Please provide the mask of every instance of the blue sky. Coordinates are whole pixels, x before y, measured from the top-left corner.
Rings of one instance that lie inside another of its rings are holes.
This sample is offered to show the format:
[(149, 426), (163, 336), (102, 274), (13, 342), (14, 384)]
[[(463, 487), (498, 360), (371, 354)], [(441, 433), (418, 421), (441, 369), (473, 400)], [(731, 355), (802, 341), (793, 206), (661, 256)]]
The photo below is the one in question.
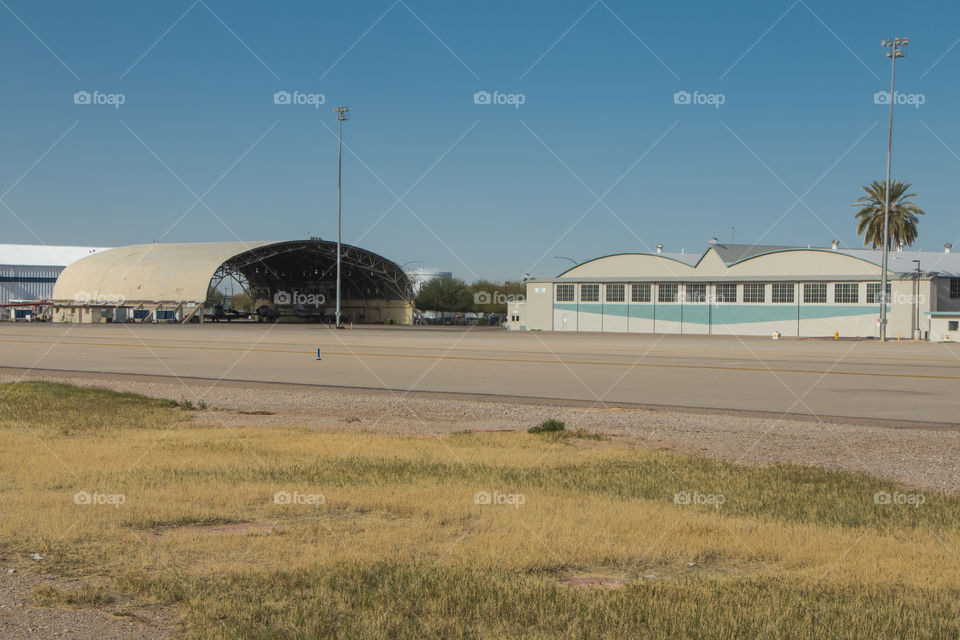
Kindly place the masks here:
[[(411, 266), (440, 266), (468, 280), (555, 274), (570, 265), (552, 256), (586, 259), (610, 253), (653, 249), (701, 251), (710, 237), (763, 244), (859, 245), (852, 216), (860, 185), (884, 175), (888, 109), (873, 98), (889, 86), (889, 63), (879, 42), (896, 34), (912, 38), (907, 58), (898, 63), (894, 137), (894, 177), (912, 182), (926, 215), (917, 245), (932, 250), (960, 238), (960, 220), (948, 196), (960, 171), (960, 136), (956, 116), (960, 95), (960, 5), (954, 2), (829, 2), (825, 0), (655, 3), (614, 0), (473, 3), (409, 0), (340, 3), (203, 0), (151, 2), (1, 0), (0, 5), (0, 217), (4, 242), (113, 246), (154, 241), (282, 240), (336, 234), (336, 121), (331, 107), (346, 103), (352, 113), (344, 134), (344, 239)], [(277, 91), (323, 96), (324, 104), (274, 104)], [(519, 104), (475, 104), (475, 93), (484, 91)], [(75, 92), (108, 102), (121, 99), (124, 104), (75, 104)], [(707, 104), (676, 104), (676, 93), (685, 92)]]

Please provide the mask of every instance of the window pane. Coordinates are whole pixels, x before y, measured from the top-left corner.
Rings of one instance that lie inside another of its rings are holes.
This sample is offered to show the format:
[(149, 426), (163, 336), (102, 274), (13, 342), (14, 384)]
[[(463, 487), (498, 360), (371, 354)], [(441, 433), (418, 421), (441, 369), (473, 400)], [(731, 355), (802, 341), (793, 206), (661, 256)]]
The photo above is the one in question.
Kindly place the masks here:
[(706, 284), (685, 284), (686, 302), (695, 303), (706, 302)]
[(772, 286), (772, 303), (794, 303), (794, 285), (791, 283), (774, 283)]
[[(881, 283), (867, 283), (866, 302), (879, 304), (881, 302), (880, 297), (880, 293)], [(888, 282), (886, 287), (888, 304), (892, 300), (891, 289), (891, 283)]]
[(805, 283), (803, 286), (804, 297), (803, 298), (804, 303), (827, 303), (827, 283)]
[(625, 284), (608, 284), (606, 287), (606, 296), (605, 298), (606, 302), (625, 302)]
[(678, 302), (678, 284), (660, 284), (658, 287), (658, 302)]
[(858, 303), (859, 299), (858, 292), (859, 287), (857, 283), (835, 283), (835, 294), (834, 298), (836, 303)]
[(581, 302), (599, 302), (599, 284), (581, 284)]
[(733, 303), (737, 302), (737, 285), (733, 283), (716, 284), (716, 302), (721, 303), (727, 302), (729, 303)]
[(956, 299), (960, 298), (960, 278), (951, 278), (950, 283), (950, 299)]
[(765, 301), (765, 297), (764, 284), (756, 283), (747, 283), (743, 285), (743, 302), (748, 303), (761, 303)]
[(556, 298), (557, 302), (574, 302), (574, 284), (558, 284), (556, 287)]
[(651, 302), (651, 284), (631, 284), (631, 302)]

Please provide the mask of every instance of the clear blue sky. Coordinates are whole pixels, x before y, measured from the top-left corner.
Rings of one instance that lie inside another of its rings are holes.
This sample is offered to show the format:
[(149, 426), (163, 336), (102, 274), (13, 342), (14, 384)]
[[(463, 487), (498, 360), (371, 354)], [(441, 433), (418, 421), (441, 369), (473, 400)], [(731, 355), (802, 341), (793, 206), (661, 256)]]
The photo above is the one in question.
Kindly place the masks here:
[[(834, 235), (849, 247), (859, 245), (852, 217), (861, 184), (884, 177), (887, 109), (873, 97), (889, 85), (889, 64), (879, 42), (899, 34), (912, 38), (907, 58), (898, 64), (897, 85), (905, 101), (920, 93), (924, 104), (895, 107), (894, 177), (912, 182), (925, 211), (918, 246), (932, 250), (959, 239), (960, 220), (949, 198), (959, 172), (960, 6), (955, 2), (861, 1), (644, 2), (579, 0), (462, 2), (412, 0), (326, 3), (168, 0), (161, 2), (1, 0), (0, 5), (0, 215), (3, 242), (112, 246), (153, 241), (277, 240), (336, 234), (336, 124), (332, 106), (349, 105), (344, 162), (344, 239), (399, 261), (442, 267), (468, 280), (555, 274), (568, 266), (553, 255), (582, 260), (614, 252), (651, 250), (657, 244), (699, 252), (711, 236), (745, 242), (828, 245)], [(276, 91), (324, 94), (322, 106), (274, 104)], [(123, 94), (122, 106), (73, 103), (76, 91)], [(474, 103), (477, 91), (523, 94), (523, 105)], [(723, 105), (674, 103), (679, 90), (702, 96), (722, 94)]]

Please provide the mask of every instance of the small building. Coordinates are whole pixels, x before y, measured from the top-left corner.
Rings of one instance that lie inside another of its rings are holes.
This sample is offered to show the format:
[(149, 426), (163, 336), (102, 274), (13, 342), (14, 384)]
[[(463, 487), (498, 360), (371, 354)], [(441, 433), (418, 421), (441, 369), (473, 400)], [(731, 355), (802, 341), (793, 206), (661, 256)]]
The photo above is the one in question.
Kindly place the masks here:
[(933, 341), (946, 342), (960, 342), (960, 311), (941, 311), (939, 312), (928, 312), (927, 315), (929, 319), (929, 339)]
[[(615, 254), (587, 261), (551, 278), (528, 279), (526, 302), (509, 308), (508, 327), (514, 329), (554, 331), (753, 335), (814, 336), (879, 337), (881, 252), (863, 249), (824, 248), (722, 244), (714, 241), (703, 253), (639, 253)], [(891, 251), (888, 266), (888, 337), (912, 338), (916, 329), (926, 338), (937, 312), (960, 312), (960, 257), (946, 244), (943, 252)]]
[(508, 330), (526, 330), (527, 328), (524, 322), (526, 302), (521, 299), (516, 301), (508, 301), (507, 306), (507, 316), (505, 326)]

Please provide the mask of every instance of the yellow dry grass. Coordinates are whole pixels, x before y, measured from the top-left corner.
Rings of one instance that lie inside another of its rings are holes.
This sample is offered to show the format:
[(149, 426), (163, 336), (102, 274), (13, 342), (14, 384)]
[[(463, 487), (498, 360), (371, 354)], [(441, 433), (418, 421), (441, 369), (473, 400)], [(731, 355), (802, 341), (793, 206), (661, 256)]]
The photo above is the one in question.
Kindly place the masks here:
[[(637, 624), (646, 637), (695, 637), (711, 629), (771, 637), (820, 637), (827, 629), (837, 637), (896, 636), (911, 627), (920, 638), (958, 629), (957, 610), (946, 605), (960, 594), (960, 530), (956, 497), (924, 494), (922, 505), (874, 503), (875, 492), (922, 495), (869, 477), (793, 467), (747, 467), (644, 449), (633, 442), (538, 436), (522, 433), (460, 434), (438, 439), (279, 428), (194, 427), (187, 412), (168, 404), (124, 405), (127, 400), (56, 389), (88, 426), (65, 429), (58, 412), (42, 402), (49, 388), (0, 388), (8, 412), (0, 412), (0, 473), (3, 516), (0, 520), (0, 551), (10, 559), (45, 553), (40, 569), (63, 576), (109, 578), (116, 598), (166, 600), (184, 608), (187, 632), (200, 637), (295, 637), (312, 623), (304, 603), (325, 594), (314, 606), (324, 629), (355, 637), (438, 635), (463, 637), (552, 636), (541, 615), (583, 620), (583, 626), (562, 629), (577, 637), (615, 636)], [(578, 574), (620, 577), (628, 586), (615, 592), (569, 588), (562, 581)], [(474, 616), (490, 599), (519, 607), (514, 619), (478, 622)], [(379, 577), (365, 592), (379, 594), (370, 602), (333, 582), (363, 580), (356, 571), (371, 571)], [(724, 497), (720, 507), (675, 504), (677, 492)], [(521, 504), (477, 504), (477, 492), (520, 497)], [(413, 580), (412, 575), (434, 576), (411, 592), (383, 586)], [(207, 524), (272, 523), (268, 528), (207, 530)], [(265, 595), (248, 586), (278, 579), (294, 581)], [(420, 597), (443, 603), (444, 616), (423, 603), (404, 613)], [(117, 411), (138, 413), (137, 429), (125, 426)], [(485, 591), (459, 593), (465, 579), (487, 586)], [(384, 616), (381, 626), (358, 622), (374, 610)], [(277, 504), (277, 493), (301, 497), (302, 504)], [(871, 630), (850, 616), (883, 621)], [(76, 492), (87, 492), (93, 504), (76, 504)], [(705, 616), (700, 621), (684, 607), (692, 605)], [(869, 595), (851, 611), (854, 594)]]

